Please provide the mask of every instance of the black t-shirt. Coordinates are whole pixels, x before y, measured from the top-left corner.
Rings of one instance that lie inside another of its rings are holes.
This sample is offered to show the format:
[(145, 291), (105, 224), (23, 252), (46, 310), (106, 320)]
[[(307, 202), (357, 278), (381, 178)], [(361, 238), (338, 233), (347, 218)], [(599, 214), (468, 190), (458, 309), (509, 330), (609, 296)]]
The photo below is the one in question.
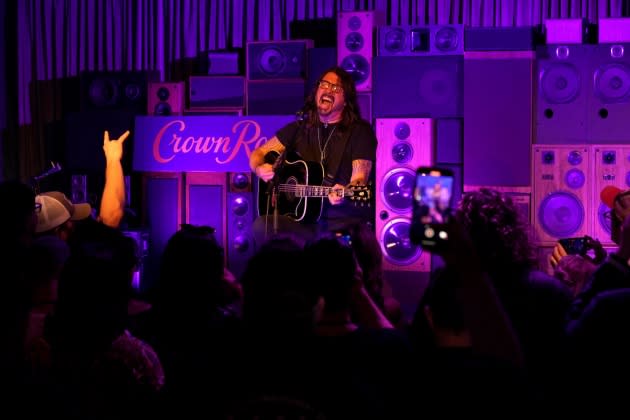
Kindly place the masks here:
[[(368, 160), (375, 164), (377, 140), (371, 125), (365, 121), (358, 121), (351, 129), (350, 135), (344, 147), (343, 137), (346, 132), (340, 124), (330, 124), (326, 126), (322, 124), (312, 127), (304, 127), (304, 131), (300, 135), (299, 130), (302, 126), (297, 122), (290, 123), (279, 130), (276, 135), (280, 142), (289, 149), (294, 151), (303, 160), (311, 162), (321, 162), (325, 173), (327, 173), (333, 156), (342, 155), (333, 183), (345, 186), (350, 183), (352, 172), (352, 161), (357, 159)], [(330, 206), (326, 198), (322, 218), (334, 225), (337, 219), (345, 220), (350, 223), (357, 222), (372, 221), (373, 217), (372, 207), (356, 205), (352, 200), (347, 199), (339, 206)], [(373, 180), (373, 169), (369, 180)], [(295, 141), (295, 148), (290, 147)]]

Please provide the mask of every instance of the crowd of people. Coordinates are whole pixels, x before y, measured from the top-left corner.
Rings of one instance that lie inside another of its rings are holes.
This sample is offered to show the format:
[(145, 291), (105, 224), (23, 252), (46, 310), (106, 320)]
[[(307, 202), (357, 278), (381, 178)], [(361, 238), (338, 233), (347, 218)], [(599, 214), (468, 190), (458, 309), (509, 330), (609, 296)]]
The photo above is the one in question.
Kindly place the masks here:
[[(449, 241), (438, 251), (446, 266), (434, 271), (412, 320), (404, 320), (394, 298), (386, 294), (381, 249), (367, 215), (345, 206), (343, 198), (333, 192), (322, 203), (322, 218), (308, 227), (286, 217), (283, 231), (257, 237), (256, 250), (240, 279), (235, 278), (225, 265), (224, 250), (212, 227), (183, 225), (169, 240), (161, 258), (159, 276), (140, 311), (133, 303), (132, 277), (137, 261), (136, 243), (118, 229), (124, 209), (124, 184), (120, 162), (127, 133), (112, 141), (105, 132), (106, 180), (98, 214), (87, 204), (73, 203), (61, 192), (36, 193), (26, 184), (7, 181), (0, 184), (3, 299), (0, 319), (5, 331), (0, 360), (8, 404), (20, 412), (20, 418), (48, 416), (71, 419), (207, 417), (211, 418), (416, 418), (423, 415), (506, 415), (525, 418), (548, 408), (566, 414), (588, 409), (614, 409), (622, 407), (629, 389), (622, 380), (630, 369), (627, 355), (630, 288), (630, 193), (619, 193), (609, 203), (618, 250), (610, 255), (568, 255), (559, 243), (552, 256), (556, 277), (540, 272), (528, 226), (509, 197), (490, 188), (464, 194), (448, 223)], [(252, 171), (271, 183), (278, 168), (265, 160), (265, 154), (295, 149), (306, 159), (318, 159), (333, 189), (370, 180), (374, 153), (373, 134), (357, 116), (352, 80), (342, 69), (326, 70), (311, 95), (305, 118), (281, 129), (268, 145), (252, 154)], [(346, 144), (332, 159), (334, 142)]]

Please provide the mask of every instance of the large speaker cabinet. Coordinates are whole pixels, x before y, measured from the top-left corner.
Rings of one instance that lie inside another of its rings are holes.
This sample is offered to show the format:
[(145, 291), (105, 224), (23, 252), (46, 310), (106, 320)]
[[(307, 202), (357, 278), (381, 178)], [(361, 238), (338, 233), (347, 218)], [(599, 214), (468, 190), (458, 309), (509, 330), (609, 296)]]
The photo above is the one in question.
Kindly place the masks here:
[(418, 246), (411, 243), (409, 236), (411, 221), (412, 200), (416, 169), (420, 166), (432, 165), (433, 159), (433, 142), (434, 124), (432, 119), (406, 118), (376, 119), (376, 132), (378, 140), (376, 167), (376, 231), (384, 256), (384, 269), (394, 271), (416, 271), (423, 272), (430, 271), (430, 255)]
[(611, 237), (611, 220), (608, 206), (601, 203), (600, 192), (608, 185), (617, 187), (623, 190), (630, 188), (630, 145), (626, 144), (610, 145), (593, 145), (592, 150), (594, 165), (593, 172), (592, 195), (593, 211), (592, 232), (591, 236), (597, 239), (603, 244), (609, 245), (613, 244)]
[(337, 44), (337, 63), (351, 74), (356, 84), (357, 91), (363, 92), (372, 90), (372, 60), (374, 53), (374, 41), (376, 28), (382, 24), (384, 20), (381, 13), (373, 11), (357, 11), (347, 12), (343, 11), (338, 13)]
[(559, 238), (579, 236), (590, 234), (591, 215), (594, 210), (591, 204), (592, 184), (590, 147), (582, 145), (534, 145), (532, 149), (532, 170), (533, 176), (532, 185), (533, 203), (532, 218), (535, 234), (535, 240), (540, 245), (553, 245)]

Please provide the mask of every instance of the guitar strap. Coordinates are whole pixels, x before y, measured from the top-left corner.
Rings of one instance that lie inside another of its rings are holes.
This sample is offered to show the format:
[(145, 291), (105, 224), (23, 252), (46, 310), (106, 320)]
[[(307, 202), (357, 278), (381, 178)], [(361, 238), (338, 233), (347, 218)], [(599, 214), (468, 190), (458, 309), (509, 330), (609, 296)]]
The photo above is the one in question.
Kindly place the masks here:
[(333, 154), (328, 165), (327, 166), (322, 184), (322, 186), (331, 187), (336, 184), (335, 179), (338, 172), (339, 166), (345, 150), (347, 146), (348, 141), (352, 131), (351, 126), (347, 131), (343, 133), (343, 136), (340, 141), (341, 147), (340, 149), (341, 153)]

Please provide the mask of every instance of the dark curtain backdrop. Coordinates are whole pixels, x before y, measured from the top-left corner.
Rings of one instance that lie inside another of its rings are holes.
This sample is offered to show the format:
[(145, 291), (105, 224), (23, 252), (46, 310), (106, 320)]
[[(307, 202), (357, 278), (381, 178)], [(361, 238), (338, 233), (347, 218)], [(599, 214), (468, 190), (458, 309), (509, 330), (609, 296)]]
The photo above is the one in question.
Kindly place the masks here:
[(595, 22), (600, 17), (628, 16), (628, 0), (430, 0), (107, 0), (21, 0), (7, 7), (5, 68), (1, 75), (6, 76), (6, 125), (10, 127), (0, 139), (4, 142), (4, 177), (29, 178), (45, 169), (55, 146), (50, 143), (50, 126), (61, 120), (64, 112), (63, 80), (77, 75), (83, 70), (158, 70), (163, 81), (174, 77), (174, 64), (208, 50), (243, 47), (248, 40), (280, 40), (289, 38), (290, 23), (295, 20), (335, 17), (338, 10), (381, 10), (387, 14), (387, 24), (415, 24), (456, 23), (474, 26), (516, 26), (541, 24), (546, 18), (583, 17)]

